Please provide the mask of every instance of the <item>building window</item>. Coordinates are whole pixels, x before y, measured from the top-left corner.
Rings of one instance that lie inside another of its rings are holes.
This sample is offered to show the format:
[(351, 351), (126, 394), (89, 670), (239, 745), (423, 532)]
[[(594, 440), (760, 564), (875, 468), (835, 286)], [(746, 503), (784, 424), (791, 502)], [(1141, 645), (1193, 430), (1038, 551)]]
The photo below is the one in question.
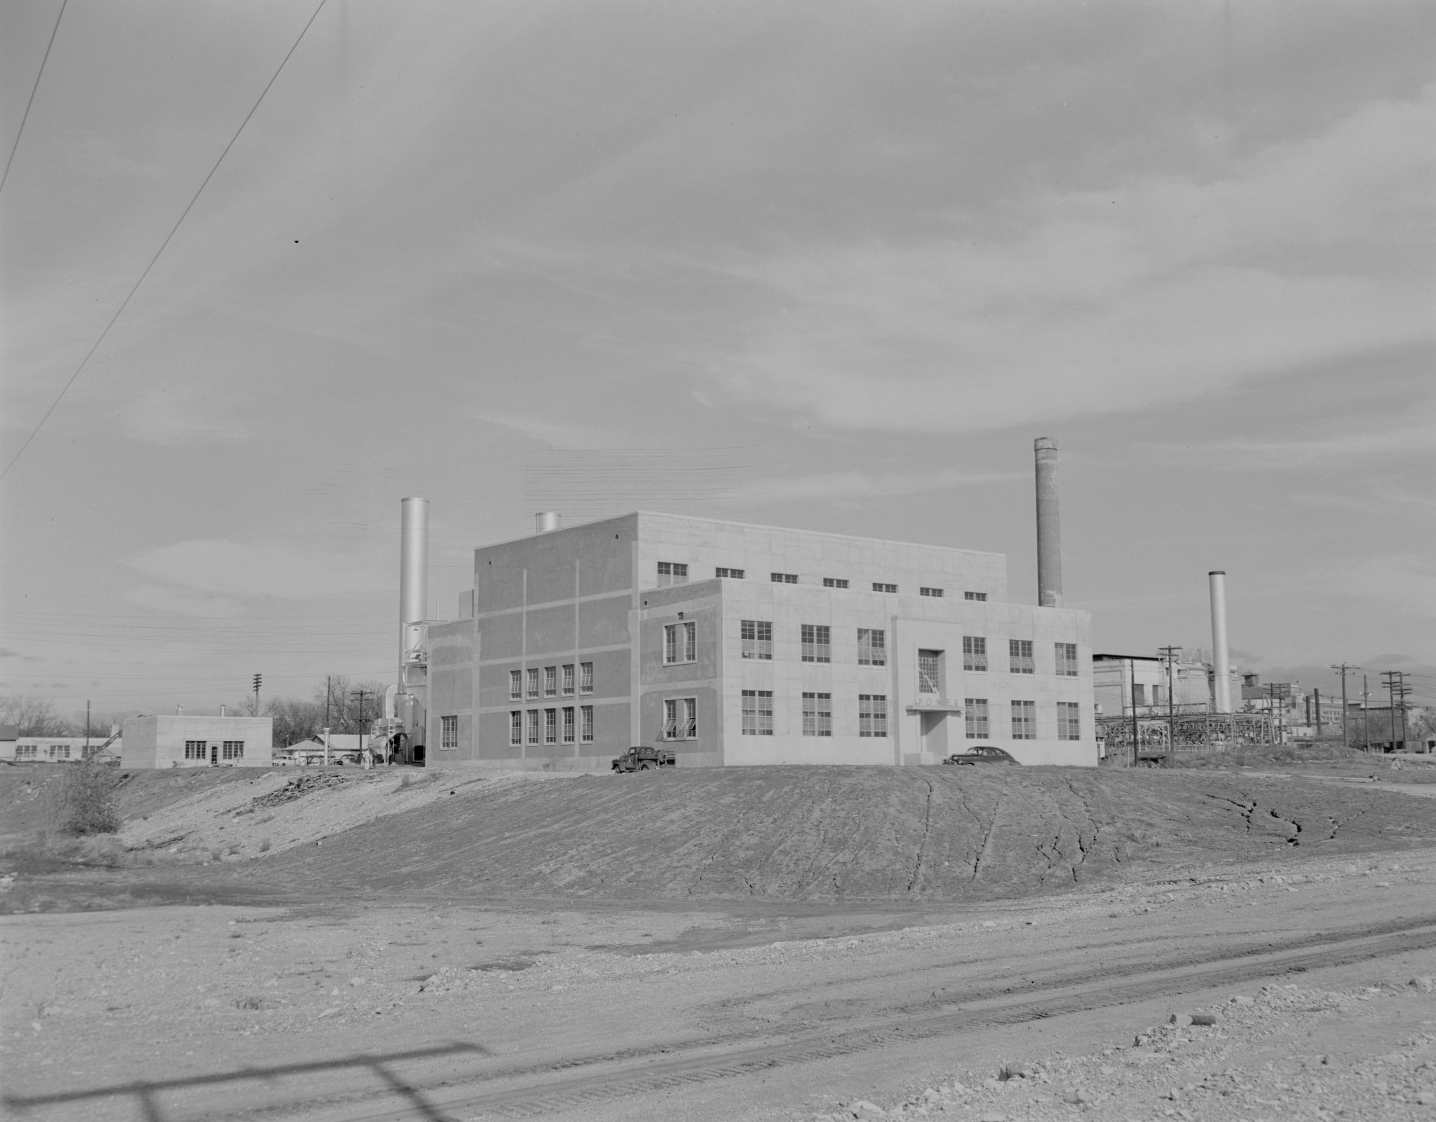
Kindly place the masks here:
[(942, 651), (919, 649), (918, 654), (918, 694), (941, 695), (941, 669)]
[(523, 738), (523, 726), (522, 711), (514, 710), (510, 712), (510, 746), (521, 746)]
[(1012, 739), (1019, 740), (1033, 740), (1037, 739), (1035, 708), (1035, 702), (1028, 700), (1013, 700), (1011, 703)]
[(746, 570), (734, 568), (718, 567), (715, 570), (715, 577), (719, 578), (734, 579), (744, 579)]
[(221, 758), (228, 760), (242, 759), (244, 756), (244, 741), (223, 741), (221, 747)]
[(663, 740), (682, 740), (695, 739), (697, 734), (696, 725), (696, 698), (684, 698), (666, 699), (664, 703), (664, 725)]
[(1055, 644), (1055, 663), (1057, 676), (1078, 677), (1077, 652), (1077, 645), (1073, 643), (1064, 643), (1060, 642)]
[(873, 582), (872, 589), (874, 592), (885, 593), (897, 593), (898, 587), (895, 583)]
[(742, 690), (742, 734), (747, 735), (773, 735), (773, 691)]
[(933, 587), (920, 587), (920, 595), (924, 597), (941, 598), (944, 596), (944, 589)]
[(1076, 741), (1081, 739), (1080, 718), (1080, 705), (1076, 702), (1057, 702), (1057, 713), (1058, 740)]
[(562, 693), (566, 696), (572, 696), (575, 691), (575, 668), (574, 664), (565, 664), (562, 668)]
[(845, 589), (849, 588), (849, 580), (845, 578), (841, 578), (824, 577), (822, 581), (823, 587), (838, 589)]
[(70, 755), (70, 749), (68, 745), (51, 744), (49, 750), (49, 757), (52, 759), (68, 759)]
[(529, 668), (526, 672), (526, 696), (529, 698), (537, 698), (539, 695), (539, 672), (537, 668)]
[(977, 601), (981, 602), (986, 601), (988, 597), (986, 592), (964, 591), (964, 599), (968, 601)]
[(963, 636), (964, 670), (982, 672), (988, 669), (986, 645), (986, 637), (976, 636)]
[(592, 743), (594, 739), (594, 707), (590, 705), (580, 706), (580, 740), (584, 743)]
[(802, 624), (800, 628), (801, 646), (801, 661), (815, 663), (831, 663), (831, 652), (830, 629), (829, 625), (818, 625)]
[(886, 666), (885, 631), (881, 629), (857, 629), (858, 660), (858, 665), (879, 666)]
[(858, 699), (859, 703), (859, 736), (882, 738), (887, 737), (887, 695), (872, 695), (860, 694)]
[(579, 665), (580, 673), (580, 692), (584, 694), (590, 694), (594, 692), (594, 664), (591, 662), (584, 662)]
[(688, 566), (684, 563), (665, 562), (661, 561), (657, 563), (657, 582), (659, 587), (688, 583)]
[(441, 716), (441, 738), (440, 749), (458, 749), (458, 716)]
[(520, 699), (522, 696), (522, 672), (519, 670), (510, 670), (510, 699)]
[(832, 736), (831, 693), (802, 692), (803, 727), (802, 734), (806, 736)]
[(1034, 673), (1033, 641), (1013, 639), (1009, 640), (1010, 672), (1016, 674), (1025, 674), (1030, 675)]
[(552, 708), (544, 709), (544, 744), (557, 744), (557, 710)]
[(688, 663), (696, 661), (696, 621), (664, 625), (664, 664)]
[(1146, 705), (1145, 684), (1141, 683), (1134, 683), (1132, 686), (1132, 704), (1136, 706)]
[(207, 758), (207, 742), (199, 740), (187, 740), (185, 743), (185, 759), (192, 759), (203, 760)]
[(544, 668), (543, 674), (544, 686), (544, 697), (553, 697), (557, 695), (557, 666), (549, 666)]
[(571, 744), (575, 742), (575, 710), (572, 706), (562, 708), (562, 743)]
[(770, 580), (774, 583), (797, 584), (798, 580), (797, 574), (789, 573), (773, 572)]
[(37, 759), (38, 745), (21, 745), (16, 747), (16, 754), (15, 758), (18, 760), (25, 759)]
[(535, 709), (527, 710), (527, 744), (536, 746), (539, 742), (539, 710)]
[(742, 620), (740, 624), (741, 657), (747, 659), (772, 660), (772, 625), (770, 621)]
[(964, 698), (965, 722), (965, 736), (970, 739), (987, 739), (990, 735), (988, 700), (984, 698)]

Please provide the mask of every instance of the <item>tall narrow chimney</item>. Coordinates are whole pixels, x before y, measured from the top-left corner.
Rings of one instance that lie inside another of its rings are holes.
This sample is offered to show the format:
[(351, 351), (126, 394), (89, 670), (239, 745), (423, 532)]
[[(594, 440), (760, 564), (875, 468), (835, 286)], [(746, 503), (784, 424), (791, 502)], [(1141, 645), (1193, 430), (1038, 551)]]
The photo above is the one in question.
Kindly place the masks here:
[(1057, 471), (1057, 446), (1053, 440), (1043, 437), (1034, 441), (1036, 493), (1037, 563), (1039, 607), (1062, 607), (1061, 553)]
[(1214, 677), (1213, 702), (1215, 711), (1219, 713), (1231, 713), (1232, 708), (1225, 594), (1225, 571), (1210, 571), (1209, 576), (1210, 604), (1213, 642), (1213, 671)]
[(429, 502), (423, 498), (406, 498), (401, 500), (400, 612), (401, 636), (399, 681), (402, 687), (405, 681), (404, 668), (409, 652), (422, 645), (422, 629), (419, 625), (426, 615), (427, 602)]

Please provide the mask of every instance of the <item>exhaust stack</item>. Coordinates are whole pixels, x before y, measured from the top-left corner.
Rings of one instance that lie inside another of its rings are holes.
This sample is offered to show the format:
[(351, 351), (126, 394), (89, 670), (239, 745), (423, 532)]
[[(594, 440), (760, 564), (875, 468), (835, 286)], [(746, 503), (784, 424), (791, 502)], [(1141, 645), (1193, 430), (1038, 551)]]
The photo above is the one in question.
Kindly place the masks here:
[(1057, 446), (1053, 440), (1043, 437), (1034, 441), (1036, 496), (1037, 566), (1039, 606), (1057, 608), (1062, 606), (1062, 588), (1060, 526), (1057, 472)]
[(559, 530), (561, 521), (559, 513), (551, 511), (536, 512), (536, 533), (540, 534)]
[(1213, 643), (1213, 702), (1215, 711), (1219, 713), (1232, 713), (1225, 593), (1225, 571), (1210, 571), (1209, 576), (1210, 603)]
[(422, 648), (423, 638), (420, 623), (425, 617), (428, 598), (427, 586), (429, 505), (426, 498), (406, 498), (401, 501), (400, 613), (401, 633), (400, 664), (400, 684), (404, 683), (404, 668), (412, 659), (412, 653)]

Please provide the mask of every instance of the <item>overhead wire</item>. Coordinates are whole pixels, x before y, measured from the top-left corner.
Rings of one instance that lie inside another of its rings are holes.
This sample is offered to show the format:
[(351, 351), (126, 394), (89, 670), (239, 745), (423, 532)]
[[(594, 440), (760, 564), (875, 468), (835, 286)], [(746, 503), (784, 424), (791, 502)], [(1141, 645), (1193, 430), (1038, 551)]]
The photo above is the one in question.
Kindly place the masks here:
[(62, 0), (58, 13), (20, 122), (14, 142), (5, 164), (3, 174), (0, 174), (0, 190), (2, 192), (25, 129), (26, 123), (48, 61), (68, 0)]

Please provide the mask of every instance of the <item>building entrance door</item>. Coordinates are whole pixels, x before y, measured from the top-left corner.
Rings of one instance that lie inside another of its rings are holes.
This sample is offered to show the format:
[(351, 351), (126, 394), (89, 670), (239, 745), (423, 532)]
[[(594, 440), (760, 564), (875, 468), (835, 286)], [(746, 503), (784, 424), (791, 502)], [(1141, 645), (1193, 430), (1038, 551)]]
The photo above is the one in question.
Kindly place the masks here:
[(923, 751), (940, 757), (947, 755), (946, 712), (923, 712), (920, 717)]
[(219, 747), (216, 743), (210, 746), (210, 766), (218, 766)]

